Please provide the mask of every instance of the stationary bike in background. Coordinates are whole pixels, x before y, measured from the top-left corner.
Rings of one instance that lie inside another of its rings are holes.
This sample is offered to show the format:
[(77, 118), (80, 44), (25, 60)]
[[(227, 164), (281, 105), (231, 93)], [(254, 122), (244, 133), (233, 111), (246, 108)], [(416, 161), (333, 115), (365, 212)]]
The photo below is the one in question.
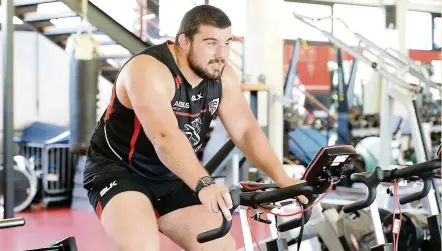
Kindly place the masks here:
[[(439, 158), (409, 166), (396, 168), (382, 171), (382, 185), (390, 184), (394, 187), (388, 189), (389, 194), (394, 197), (394, 202), (392, 212), (382, 209), (379, 210), (379, 214), (372, 212), (372, 218), (377, 244), (369, 249), (377, 251), (381, 250), (416, 251), (437, 251), (441, 250), (441, 238), (440, 211), (436, 214), (426, 213), (427, 217), (426, 230), (421, 229), (416, 219), (411, 213), (402, 213), (401, 206), (420, 200), (428, 196), (435, 196), (432, 192), (432, 179), (436, 176), (437, 170), (441, 168), (441, 145), (438, 151)], [(399, 198), (398, 191), (398, 184), (404, 181), (409, 182), (422, 181), (423, 187), (418, 191), (408, 191), (408, 194)], [(369, 195), (376, 197), (376, 193), (383, 190), (378, 189), (379, 184), (370, 188)], [(338, 231), (342, 232), (351, 233), (351, 230), (342, 228), (343, 226), (338, 225)], [(351, 178), (356, 180), (358, 176), (369, 174), (367, 173), (361, 173), (359, 174), (353, 174)], [(376, 210), (378, 206), (374, 203), (370, 206), (370, 210)], [(354, 245), (349, 250), (362, 250), (361, 248)], [(351, 240), (347, 234), (346, 238), (351, 245)], [(349, 210), (344, 207), (343, 211), (348, 214)]]
[[(302, 239), (304, 225), (309, 221), (312, 214), (312, 210), (331, 190), (334, 183), (339, 181), (345, 169), (357, 154), (353, 147), (348, 145), (322, 147), (322, 148), (308, 166), (304, 175), (305, 183), (282, 188), (273, 183), (241, 182), (230, 191), (234, 205), (231, 210), (232, 213), (238, 206), (240, 214), (242, 231), (245, 245), (245, 251), (254, 251), (253, 243), (257, 241), (250, 230), (249, 219), (252, 218), (257, 221), (269, 225), (272, 238), (273, 239), (265, 243), (266, 251), (283, 251), (288, 250), (288, 243), (286, 238), (280, 236), (281, 233), (300, 227), (300, 235), (298, 239)], [(228, 233), (232, 223), (224, 219), (221, 227), (201, 234), (197, 238), (199, 242), (206, 242), (223, 236)], [(376, 173), (372, 175), (360, 176), (357, 180), (367, 185), (367, 187), (374, 187), (376, 182), (380, 182), (380, 177), (375, 177)], [(369, 197), (363, 202), (359, 202), (353, 206), (354, 210), (364, 208), (372, 203), (375, 197)], [(307, 197), (309, 202), (305, 205), (298, 205), (293, 198), (301, 195)], [(280, 223), (277, 222), (276, 216), (283, 218), (298, 215), (296, 218)], [(289, 213), (284, 213), (284, 211), (293, 211), (294, 208), (300, 211)], [(300, 250), (301, 240), (297, 244), (298, 251)], [(252, 215), (250, 218), (248, 212), (252, 211)], [(261, 217), (264, 213), (268, 217)], [(262, 249), (258, 244), (258, 249)]]
[[(369, 196), (357, 204), (363, 204), (355, 209), (354, 203), (336, 208), (323, 208), (322, 202), (314, 207), (310, 221), (305, 227), (304, 236), (295, 238), (299, 234), (297, 229), (283, 235), (288, 239), (289, 246), (308, 239), (313, 241), (312, 243), (317, 245), (314, 250), (333, 251), (364, 251), (373, 250), (379, 244), (385, 244), (385, 240), (393, 247), (392, 243), (397, 243), (399, 251), (432, 250), (440, 250), (440, 227), (440, 214), (428, 216), (428, 223), (424, 224), (425, 228), (420, 225), (426, 221), (426, 216), (422, 215), (419, 218), (424, 218), (422, 222), (415, 221), (418, 217), (412, 213), (402, 213), (402, 221), (399, 240), (393, 240), (392, 227), (393, 213), (384, 209), (378, 209), (377, 202), (368, 204), (369, 201), (374, 202), (378, 191), (383, 191), (380, 186), (385, 186), (385, 191), (389, 185), (393, 186), (395, 179), (397, 183), (406, 180), (412, 182), (419, 180), (423, 181), (424, 186), (416, 192), (416, 186), (407, 190), (409, 196), (401, 198), (401, 204), (417, 201), (426, 196), (435, 196), (430, 193), (432, 184), (431, 179), (436, 176), (434, 172), (441, 167), (440, 159), (391, 170), (383, 170), (378, 166), (371, 172), (352, 174), (350, 177), (354, 183), (362, 183), (369, 188)], [(389, 189), (392, 195), (398, 193), (393, 189)], [(279, 217), (280, 221), (286, 221), (285, 217)], [(366, 180), (372, 181), (369, 185)], [(398, 210), (396, 205), (394, 209)], [(385, 250), (389, 250), (387, 246)]]

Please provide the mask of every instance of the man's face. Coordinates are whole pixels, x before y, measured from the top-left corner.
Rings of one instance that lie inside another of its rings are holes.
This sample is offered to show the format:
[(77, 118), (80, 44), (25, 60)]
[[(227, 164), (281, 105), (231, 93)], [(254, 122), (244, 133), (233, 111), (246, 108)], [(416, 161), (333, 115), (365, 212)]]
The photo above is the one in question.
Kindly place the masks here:
[(190, 43), (190, 49), (187, 57), (190, 68), (199, 76), (204, 79), (214, 80), (218, 80), (220, 79), (230, 53), (230, 42), (232, 39), (231, 27), (223, 29), (216, 28), (212, 26), (200, 26), (198, 33), (195, 34), (193, 39)]

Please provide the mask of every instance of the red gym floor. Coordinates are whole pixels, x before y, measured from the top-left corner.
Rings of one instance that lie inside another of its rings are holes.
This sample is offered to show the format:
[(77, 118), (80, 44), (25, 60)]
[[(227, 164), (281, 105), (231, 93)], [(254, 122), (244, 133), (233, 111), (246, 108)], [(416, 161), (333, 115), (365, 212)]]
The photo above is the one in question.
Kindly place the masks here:
[[(78, 211), (62, 208), (64, 209), (50, 209), (39, 211), (34, 211), (22, 212), (15, 215), (17, 217), (24, 217), (27, 225), (20, 227), (0, 230), (0, 251), (20, 251), (28, 249), (47, 247), (50, 242), (55, 239), (60, 239), (71, 236), (75, 237), (79, 251), (111, 251), (115, 250), (106, 238), (97, 218), (93, 212), (85, 211)], [(250, 224), (258, 241), (265, 239), (270, 236), (267, 225), (250, 220)], [(232, 231), (237, 244), (238, 249), (244, 247), (242, 237), (239, 216), (235, 215), (233, 221)], [(161, 250), (174, 251), (180, 251), (180, 248), (165, 236), (161, 236)]]

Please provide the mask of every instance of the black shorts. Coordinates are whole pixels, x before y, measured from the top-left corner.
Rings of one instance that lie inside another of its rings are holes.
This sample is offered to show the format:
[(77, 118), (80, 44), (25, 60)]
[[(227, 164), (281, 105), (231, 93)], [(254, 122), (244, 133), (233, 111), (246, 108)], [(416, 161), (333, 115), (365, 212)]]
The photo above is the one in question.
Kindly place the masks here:
[[(102, 211), (110, 200), (119, 193), (127, 191), (134, 191), (141, 192), (149, 198), (154, 208), (157, 218), (175, 210), (189, 206), (202, 204), (190, 188), (181, 180), (153, 181), (130, 171), (129, 169), (120, 168), (120, 170), (111, 172), (102, 172), (89, 179), (85, 187), (88, 191), (89, 200), (99, 218)], [(104, 164), (103, 168), (109, 167), (109, 163)], [(94, 163), (95, 168), (100, 163)]]

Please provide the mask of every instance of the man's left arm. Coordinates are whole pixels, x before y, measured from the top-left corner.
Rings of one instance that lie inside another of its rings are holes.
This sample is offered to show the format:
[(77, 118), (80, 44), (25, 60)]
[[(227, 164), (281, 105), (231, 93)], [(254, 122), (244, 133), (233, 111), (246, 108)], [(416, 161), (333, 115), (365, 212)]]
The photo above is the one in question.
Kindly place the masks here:
[(281, 186), (285, 186), (297, 183), (287, 175), (280, 161), (277, 157), (262, 129), (255, 118), (240, 88), (240, 82), (233, 69), (227, 64), (224, 70), (222, 79), (223, 89), (223, 94), (218, 113), (222, 122), (234, 144), (239, 148), (246, 157), (248, 161), (266, 174), (276, 183)]

